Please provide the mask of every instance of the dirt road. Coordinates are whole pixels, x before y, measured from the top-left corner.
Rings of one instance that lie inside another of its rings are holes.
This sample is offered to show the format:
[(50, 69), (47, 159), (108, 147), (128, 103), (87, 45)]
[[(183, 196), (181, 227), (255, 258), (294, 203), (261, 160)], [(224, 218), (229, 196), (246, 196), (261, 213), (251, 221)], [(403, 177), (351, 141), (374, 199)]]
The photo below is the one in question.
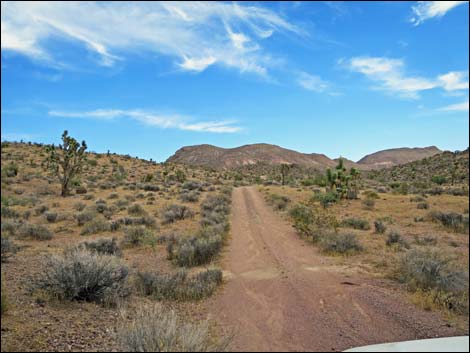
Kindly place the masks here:
[(222, 265), (228, 280), (224, 288), (211, 300), (209, 310), (214, 318), (225, 328), (233, 331), (235, 337), (231, 349), (249, 351), (320, 351), (343, 350), (354, 346), (412, 339), (460, 334), (455, 328), (450, 327), (435, 313), (425, 312), (406, 302), (402, 295), (384, 281), (366, 279), (346, 269), (329, 265), (329, 260), (318, 253), (315, 248), (297, 237), (292, 227), (266, 205), (260, 193), (253, 187), (242, 187), (234, 189), (231, 225), (231, 240), (223, 257)]

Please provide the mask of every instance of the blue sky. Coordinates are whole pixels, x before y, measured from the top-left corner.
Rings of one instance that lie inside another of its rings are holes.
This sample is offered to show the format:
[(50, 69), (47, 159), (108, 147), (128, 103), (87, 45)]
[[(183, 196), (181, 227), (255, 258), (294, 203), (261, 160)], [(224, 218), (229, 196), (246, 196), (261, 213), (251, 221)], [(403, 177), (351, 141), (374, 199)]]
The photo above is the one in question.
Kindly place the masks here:
[(110, 151), (163, 161), (182, 146), (206, 143), (224, 147), (236, 147), (244, 144), (266, 142), (308, 153), (324, 153), (332, 158), (341, 155), (356, 161), (368, 153), (387, 148), (437, 145), (440, 149), (459, 150), (468, 147), (469, 131), (468, 119), (469, 101), (469, 3), (456, 2), (284, 2), (154, 3), (146, 2), (92, 3), (26, 3), (2, 2), (1, 26), (1, 118), (2, 140), (27, 140), (58, 144), (62, 130), (67, 129), (73, 137), (86, 140), (90, 150), (101, 152)]

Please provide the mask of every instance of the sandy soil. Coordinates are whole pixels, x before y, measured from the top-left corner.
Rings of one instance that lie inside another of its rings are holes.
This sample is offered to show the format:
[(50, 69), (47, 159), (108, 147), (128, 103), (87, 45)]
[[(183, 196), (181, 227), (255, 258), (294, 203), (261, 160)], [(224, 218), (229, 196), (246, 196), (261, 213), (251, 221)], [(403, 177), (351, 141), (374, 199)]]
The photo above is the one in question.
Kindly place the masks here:
[(296, 235), (294, 229), (269, 208), (255, 187), (241, 187), (234, 189), (231, 225), (232, 237), (222, 260), (222, 265), (228, 282), (218, 295), (208, 301), (208, 310), (223, 329), (234, 334), (232, 350), (255, 351), (334, 351), (363, 345), (395, 341), (443, 336), (459, 335), (464, 333), (444, 320), (439, 313), (424, 311), (409, 303), (397, 286), (389, 281), (369, 278), (359, 274), (347, 266), (338, 266)]

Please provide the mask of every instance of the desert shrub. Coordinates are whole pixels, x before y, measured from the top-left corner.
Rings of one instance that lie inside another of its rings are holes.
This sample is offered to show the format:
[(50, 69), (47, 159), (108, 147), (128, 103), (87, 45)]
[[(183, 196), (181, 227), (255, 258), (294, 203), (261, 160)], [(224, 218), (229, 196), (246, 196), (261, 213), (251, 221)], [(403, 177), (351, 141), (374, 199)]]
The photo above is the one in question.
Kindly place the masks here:
[(18, 218), (20, 217), (20, 213), (17, 211), (7, 206), (1, 206), (1, 217), (10, 218)]
[(143, 244), (145, 240), (150, 238), (151, 236), (152, 238), (152, 233), (144, 227), (142, 226), (129, 226), (131, 227), (126, 227), (124, 230), (125, 235), (123, 239), (122, 243), (124, 246), (133, 247), (139, 246)]
[(53, 233), (47, 228), (45, 226), (32, 224), (27, 224), (25, 223), (20, 226), (17, 233), (20, 238), (26, 238), (34, 240), (48, 240), (52, 239), (53, 235)]
[(370, 225), (368, 221), (364, 219), (353, 217), (349, 218), (348, 218), (341, 221), (341, 225), (345, 227), (350, 227), (354, 229), (366, 230), (370, 230)]
[(421, 237), (415, 236), (414, 240), (417, 245), (436, 245), (437, 243), (437, 238), (432, 236), (425, 236)]
[(395, 231), (391, 231), (387, 236), (386, 243), (387, 246), (394, 246), (399, 248), (403, 247), (405, 248), (409, 248), (409, 244), (406, 241), (401, 235), (401, 234)]
[(90, 194), (86, 195), (83, 196), (83, 200), (92, 200), (94, 199), (94, 195)]
[(203, 189), (202, 184), (196, 181), (187, 181), (182, 185), (182, 189), (187, 190), (194, 190), (203, 191)]
[(429, 208), (429, 204), (426, 202), (422, 202), (417, 204), (417, 209), (427, 209)]
[(321, 205), (325, 208), (326, 208), (335, 203), (339, 201), (340, 197), (339, 196), (336, 192), (332, 191), (324, 193), (318, 193), (313, 196), (313, 200), (318, 201), (319, 201)]
[(78, 194), (86, 194), (87, 192), (87, 190), (85, 186), (78, 185), (80, 186), (75, 187), (75, 193)]
[(100, 218), (96, 218), (84, 224), (83, 228), (80, 233), (80, 235), (85, 235), (96, 234), (102, 232), (110, 231), (111, 229), (110, 223)]
[(81, 202), (78, 202), (74, 204), (73, 207), (75, 210), (80, 212), (84, 210), (86, 206), (87, 205)]
[(407, 252), (400, 257), (395, 269), (395, 277), (401, 282), (405, 283), (411, 291), (421, 290), (432, 294), (433, 300), (438, 301), (440, 306), (444, 306), (448, 309), (462, 313), (468, 313), (468, 271), (458, 268), (449, 256), (442, 253), (442, 250), (435, 248), (433, 249), (414, 249)]
[(370, 190), (368, 190), (364, 192), (364, 195), (367, 197), (365, 198), (374, 199), (379, 199), (379, 195), (374, 191)]
[(335, 254), (350, 254), (364, 250), (360, 244), (355, 234), (351, 233), (338, 233), (332, 232), (322, 234), (319, 240), (319, 246), (322, 251), (326, 253)]
[(44, 291), (56, 298), (64, 300), (89, 301), (106, 304), (114, 304), (118, 298), (128, 295), (128, 288), (126, 284), (128, 276), (128, 269), (115, 256), (105, 255), (82, 249), (74, 249), (66, 252), (61, 256), (54, 256), (48, 259), (39, 279), (38, 279), (35, 287)]
[(157, 185), (155, 185), (147, 184), (143, 186), (143, 190), (146, 191), (159, 191), (160, 189), (161, 188)]
[(212, 261), (215, 256), (222, 250), (224, 240), (221, 235), (216, 234), (211, 236), (204, 236), (183, 238), (173, 246), (168, 246), (167, 249), (169, 259), (174, 259), (178, 265), (188, 267), (206, 264)]
[(419, 196), (415, 196), (410, 198), (410, 202), (424, 202), (427, 200), (423, 197)]
[(48, 222), (52, 223), (56, 222), (56, 221), (58, 217), (58, 213), (56, 212), (47, 212), (46, 214), (45, 212), (45, 217)]
[(277, 194), (270, 194), (268, 197), (268, 203), (269, 203), (277, 210), (285, 210), (287, 207), (290, 201), (290, 199), (288, 197), (279, 195)]
[(123, 351), (136, 352), (218, 352), (227, 350), (229, 339), (226, 339), (214, 342), (207, 323), (194, 324), (188, 323), (184, 320), (180, 319), (174, 311), (165, 308), (159, 305), (156, 305), (150, 308), (140, 307), (136, 312), (133, 321), (127, 325), (122, 325), (118, 330), (118, 336), (121, 347)]
[(367, 198), (362, 201), (362, 203), (363, 209), (368, 210), (373, 210), (373, 209), (375, 205), (375, 200), (370, 198)]
[(0, 312), (2, 316), (7, 310), (8, 308), (8, 303), (5, 290), (4, 291), (3, 280), (1, 283), (1, 291)]
[(118, 193), (111, 193), (108, 195), (108, 199), (115, 199), (119, 198), (119, 197)]
[(18, 247), (11, 241), (9, 237), (3, 236), (1, 236), (1, 262), (7, 262), (10, 257), (12, 256), (18, 251)]
[(222, 272), (217, 269), (209, 269), (190, 277), (184, 269), (173, 274), (143, 273), (138, 273), (138, 282), (143, 293), (152, 297), (157, 300), (199, 300), (210, 296), (222, 282)]
[(387, 227), (386, 226), (382, 220), (375, 220), (374, 223), (375, 233), (380, 234), (386, 233), (385, 232)]
[(307, 205), (297, 204), (290, 209), (289, 214), (293, 221), (293, 226), (300, 235), (308, 237), (312, 237), (313, 242), (317, 241), (320, 236), (325, 232), (335, 231), (338, 226), (338, 223), (334, 215), (330, 214), (324, 209), (308, 207)]
[(193, 217), (194, 215), (193, 211), (192, 211), (186, 206), (174, 204), (172, 204), (164, 209), (162, 216), (163, 220), (162, 221), (163, 224), (173, 223), (177, 220), (184, 220), (184, 219)]
[(182, 190), (181, 194), (180, 192), (180, 197), (181, 201), (186, 202), (197, 202), (199, 199), (200, 195), (199, 191), (195, 190), (191, 191), (186, 190)]
[(97, 213), (94, 209), (90, 208), (91, 209), (87, 209), (77, 214), (76, 217), (77, 220), (78, 226), (82, 226), (86, 223), (92, 221), (97, 215)]
[(139, 204), (134, 204), (128, 207), (128, 213), (129, 215), (138, 216), (142, 216), (147, 214), (147, 213), (143, 207)]
[(18, 167), (15, 163), (11, 162), (9, 164), (2, 168), (2, 169), (7, 177), (14, 177), (18, 175), (19, 168)]
[(436, 222), (440, 222), (443, 226), (451, 229), (455, 231), (460, 232), (468, 233), (469, 229), (469, 216), (462, 215), (454, 212), (447, 213), (441, 212), (435, 211), (437, 212), (432, 212), (428, 215), (432, 220)]
[(100, 254), (111, 255), (121, 256), (122, 252), (117, 242), (117, 239), (113, 237), (114, 238), (108, 239), (110, 238), (104, 238), (89, 242), (85, 241), (78, 246), (90, 251), (94, 251)]
[(103, 214), (110, 209), (108, 207), (106, 201), (101, 199), (98, 199), (95, 203), (94, 209), (99, 213)]
[(440, 185), (444, 184), (447, 181), (445, 176), (439, 175), (435, 175), (431, 177), (431, 180), (432, 182), (437, 184)]

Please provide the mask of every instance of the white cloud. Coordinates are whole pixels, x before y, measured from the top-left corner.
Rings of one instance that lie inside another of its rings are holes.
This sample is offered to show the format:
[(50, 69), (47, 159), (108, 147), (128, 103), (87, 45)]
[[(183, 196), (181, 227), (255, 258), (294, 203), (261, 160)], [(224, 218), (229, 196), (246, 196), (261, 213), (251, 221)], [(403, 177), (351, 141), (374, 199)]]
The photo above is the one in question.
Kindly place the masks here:
[(172, 57), (176, 65), (185, 70), (200, 72), (214, 64), (232, 68), (265, 76), (272, 65), (277, 62), (259, 44), (275, 32), (288, 32), (303, 34), (301, 30), (271, 10), (260, 6), (220, 2), (2, 2), (1, 22), (2, 50), (15, 51), (35, 59), (57, 62), (53, 52), (48, 50), (47, 43), (52, 37), (79, 43), (98, 56), (102, 65), (111, 66), (118, 60), (124, 60), (128, 52), (151, 52)]
[(458, 111), (456, 112), (463, 111), (469, 111), (469, 102), (468, 100), (465, 102), (459, 103), (450, 105), (439, 109), (441, 111)]
[(297, 83), (302, 87), (308, 90), (320, 93), (324, 92), (330, 89), (330, 83), (321, 79), (319, 76), (309, 74), (309, 73), (304, 72), (300, 72), (297, 76)]
[(454, 71), (443, 75), (438, 76), (438, 80), (439, 80), (442, 87), (447, 91), (462, 90), (469, 90), (468, 72), (458, 72)]
[(402, 59), (398, 59), (382, 57), (371, 57), (365, 56), (361, 57), (355, 57), (345, 62), (340, 62), (352, 71), (361, 73), (379, 84), (374, 88), (383, 90), (397, 94), (402, 97), (415, 99), (419, 97), (419, 92), (437, 88), (441, 88), (447, 91), (456, 91), (468, 89), (468, 73), (454, 71), (441, 75), (436, 78), (428, 78), (416, 76), (410, 76), (405, 73), (405, 64)]
[(177, 115), (158, 114), (150, 111), (142, 110), (97, 109), (97, 110), (79, 112), (73, 111), (59, 111), (53, 110), (48, 113), (51, 116), (66, 118), (87, 118), (105, 120), (111, 120), (122, 117), (126, 117), (138, 121), (147, 125), (163, 128), (172, 128), (189, 131), (220, 133), (234, 133), (243, 130), (240, 126), (234, 125), (237, 121), (230, 120), (214, 121), (192, 122), (193, 118)]
[(468, 1), (418, 1), (417, 5), (412, 6), (412, 10), (415, 16), (411, 18), (411, 22), (416, 26), (422, 23), (426, 20), (436, 17), (441, 17), (445, 15), (449, 11), (454, 8), (467, 2)]

